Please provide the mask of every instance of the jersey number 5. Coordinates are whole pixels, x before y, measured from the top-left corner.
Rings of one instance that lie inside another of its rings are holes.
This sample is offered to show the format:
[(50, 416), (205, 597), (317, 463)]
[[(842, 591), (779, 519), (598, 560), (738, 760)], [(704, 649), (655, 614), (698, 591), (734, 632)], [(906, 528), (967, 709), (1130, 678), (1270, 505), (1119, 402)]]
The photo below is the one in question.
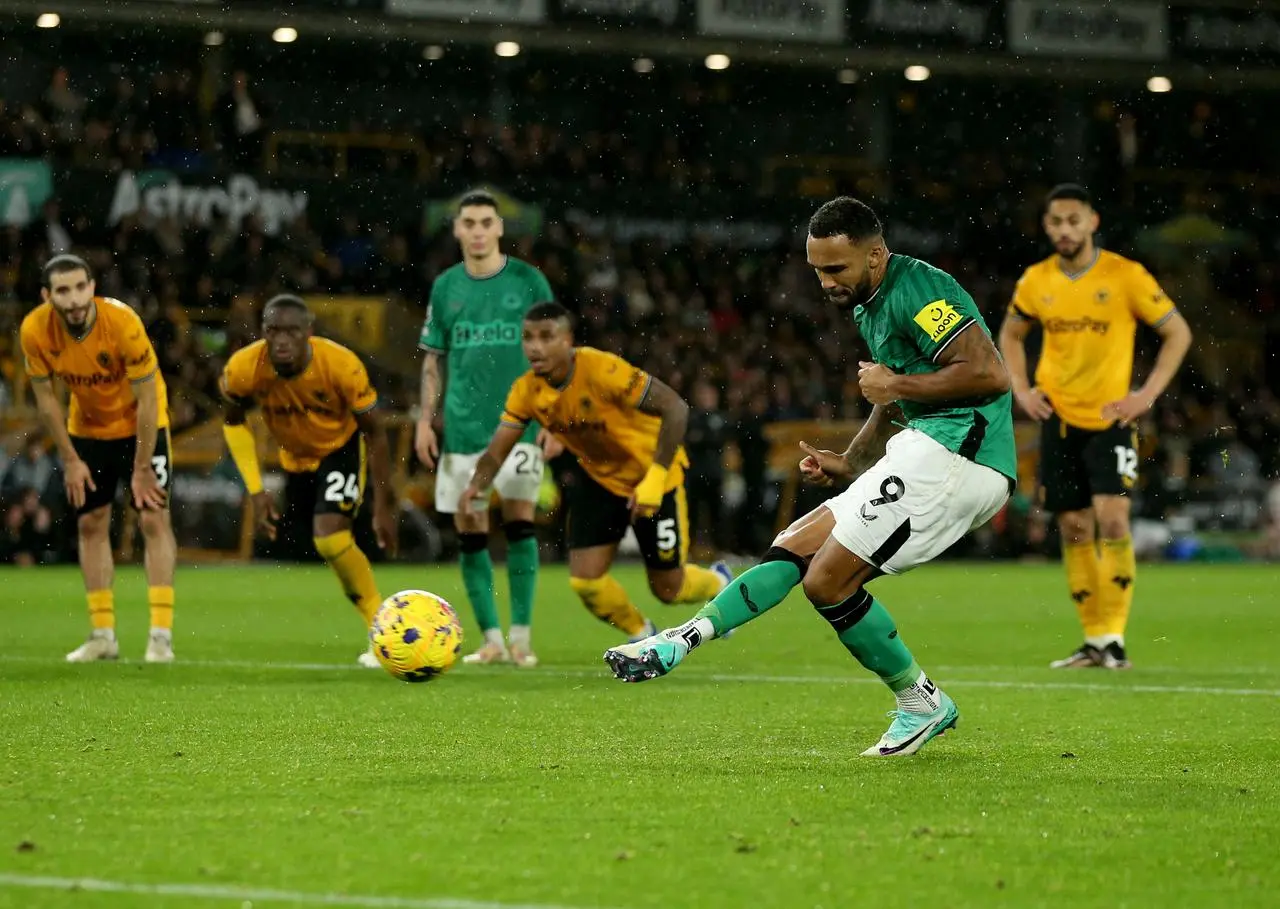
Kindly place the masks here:
[(676, 526), (676, 520), (672, 518), (664, 518), (657, 521), (656, 528), (657, 544), (660, 551), (665, 552), (674, 551), (679, 541)]

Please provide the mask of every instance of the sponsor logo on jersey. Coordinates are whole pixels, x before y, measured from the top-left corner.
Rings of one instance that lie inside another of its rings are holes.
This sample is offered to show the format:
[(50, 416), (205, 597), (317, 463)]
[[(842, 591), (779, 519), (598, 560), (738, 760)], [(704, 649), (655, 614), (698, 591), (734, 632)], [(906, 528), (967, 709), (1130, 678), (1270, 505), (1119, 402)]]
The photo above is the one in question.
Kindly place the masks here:
[(913, 320), (929, 337), (931, 341), (936, 343), (961, 324), (962, 316), (945, 300), (940, 299), (931, 303), (924, 307), (914, 316)]
[(488, 322), (473, 322), (463, 320), (454, 325), (452, 335), (452, 346), (454, 350), (478, 347), (519, 345), (521, 341), (521, 325), (515, 322), (496, 320)]
[(602, 434), (607, 431), (607, 425), (604, 420), (596, 419), (572, 418), (566, 421), (556, 421), (546, 422), (542, 424), (545, 429), (554, 434), (561, 435), (572, 435), (584, 433), (597, 433)]
[(106, 385), (117, 384), (123, 381), (125, 377), (124, 369), (113, 370), (110, 374), (94, 374), (88, 375), (60, 372), (58, 375), (67, 386), (73, 388), (91, 388)]
[(294, 404), (276, 405), (265, 403), (262, 406), (262, 410), (265, 415), (276, 417), (297, 417), (309, 415), (329, 415), (333, 412), (329, 408), (307, 404), (301, 405)]
[(1052, 318), (1043, 322), (1043, 329), (1051, 333), (1079, 333), (1088, 331), (1100, 335), (1105, 335), (1109, 329), (1110, 321), (1098, 320), (1085, 317), (1078, 319)]

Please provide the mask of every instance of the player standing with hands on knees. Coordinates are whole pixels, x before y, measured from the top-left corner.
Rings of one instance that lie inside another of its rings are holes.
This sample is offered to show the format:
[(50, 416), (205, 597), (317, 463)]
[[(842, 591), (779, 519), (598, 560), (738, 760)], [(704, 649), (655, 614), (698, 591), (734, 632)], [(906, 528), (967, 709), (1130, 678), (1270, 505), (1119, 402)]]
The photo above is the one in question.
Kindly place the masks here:
[[(1044, 507), (1057, 515), (1069, 588), (1084, 632), (1084, 643), (1069, 656), (1051, 663), (1052, 668), (1130, 668), (1124, 637), (1134, 593), (1136, 565), (1130, 530), (1130, 494), (1138, 478), (1137, 422), (1173, 379), (1192, 342), (1191, 328), (1143, 265), (1097, 247), (1093, 237), (1101, 222), (1085, 189), (1066, 183), (1053, 189), (1046, 198), (1043, 225), (1056, 253), (1027, 269), (1019, 280), (999, 338), (1019, 406), (1042, 425), (1040, 460)], [(1160, 337), (1160, 351), (1145, 384), (1131, 391), (1135, 333), (1138, 320), (1151, 327)], [(1028, 381), (1025, 339), (1038, 322), (1045, 337), (1033, 387)]]
[[(259, 407), (268, 428), (280, 447), (280, 461), (286, 476), (284, 513), (302, 513), (311, 517), (314, 547), (337, 576), (344, 592), (369, 626), (382, 602), (369, 560), (353, 538), (354, 518), (363, 501), (367, 474), (372, 474), (374, 493), (373, 527), (380, 547), (394, 554), (397, 537), (397, 503), (391, 480), (390, 449), (384, 424), (376, 410), (377, 394), (358, 355), (335, 342), (313, 336), (313, 317), (302, 298), (281, 294), (264, 305), (261, 339), (236, 352), (226, 363), (219, 384), (225, 404), (224, 438), (252, 500), (258, 529), (273, 540), (280, 515), (271, 494), (264, 490), (254, 437), (246, 422), (248, 411)], [(357, 660), (368, 669), (381, 666), (369, 648)]]
[[(117, 659), (113, 583), (114, 569), (110, 538), (111, 509), (120, 483), (127, 481), (132, 503), (138, 509), (144, 542), (151, 621), (145, 660), (151, 663), (171, 663), (176, 547), (168, 507), (172, 470), (167, 395), (154, 350), (139, 316), (121, 301), (96, 296), (93, 274), (85, 261), (71, 254), (51, 258), (42, 271), (41, 303), (23, 319), (20, 342), (41, 418), (56, 444), (62, 462), (67, 498), (77, 517), (78, 555), (84, 580), (92, 630), (85, 643), (65, 657), (70, 663)], [(70, 392), (70, 409), (66, 419), (51, 380), (61, 379)]]
[[(531, 645), (531, 625), (539, 562), (534, 520), (545, 457), (556, 457), (561, 447), (532, 425), (526, 428), (494, 477), (494, 485), (501, 498), (511, 604), (509, 638), (504, 642), (494, 591), (494, 571), (489, 549), (489, 499), (470, 510), (459, 508), (458, 499), (500, 419), (507, 389), (529, 366), (521, 347), (521, 325), (530, 307), (554, 299), (548, 281), (536, 267), (500, 252), (503, 224), (495, 197), (485, 192), (471, 192), (461, 199), (452, 229), (463, 251), (463, 261), (441, 273), (433, 284), (419, 347), (425, 351), (415, 449), (422, 466), (436, 470), (435, 501), (437, 512), (452, 515), (459, 539), (464, 587), (485, 640), (479, 649), (463, 658), (465, 663), (511, 663), (526, 669), (538, 662)], [(433, 426), (444, 392), (443, 447)]]
[(859, 386), (874, 410), (844, 454), (805, 448), (801, 469), (809, 481), (823, 485), (852, 482), (847, 489), (792, 524), (776, 538), (760, 563), (742, 574), (689, 621), (640, 642), (610, 649), (604, 656), (617, 678), (634, 683), (660, 677), (675, 669), (695, 647), (765, 613), (798, 585), (852, 656), (887, 685), (898, 703), (890, 727), (863, 756), (908, 756), (958, 722), (958, 707), (920, 668), (885, 607), (865, 587), (881, 575), (898, 575), (936, 558), (973, 529), (987, 522), (1003, 507), (1015, 483), (1016, 465), (1008, 376), (972, 297), (949, 275), (923, 262), (887, 251), (879, 219), (868, 206), (847, 196), (825, 203), (809, 221), (806, 254), (830, 303), (852, 317), (873, 358), (859, 365)]

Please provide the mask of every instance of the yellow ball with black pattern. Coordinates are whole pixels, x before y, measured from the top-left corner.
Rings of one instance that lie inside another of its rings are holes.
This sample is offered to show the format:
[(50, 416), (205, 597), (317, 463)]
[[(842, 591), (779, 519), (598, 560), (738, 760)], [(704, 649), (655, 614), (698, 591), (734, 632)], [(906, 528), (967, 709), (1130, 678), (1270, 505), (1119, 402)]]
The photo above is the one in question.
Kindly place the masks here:
[(370, 627), (370, 640), (377, 659), (392, 676), (408, 682), (426, 682), (448, 670), (457, 660), (463, 641), (463, 631), (454, 608), (442, 597), (424, 590), (405, 590), (388, 597), (379, 608)]

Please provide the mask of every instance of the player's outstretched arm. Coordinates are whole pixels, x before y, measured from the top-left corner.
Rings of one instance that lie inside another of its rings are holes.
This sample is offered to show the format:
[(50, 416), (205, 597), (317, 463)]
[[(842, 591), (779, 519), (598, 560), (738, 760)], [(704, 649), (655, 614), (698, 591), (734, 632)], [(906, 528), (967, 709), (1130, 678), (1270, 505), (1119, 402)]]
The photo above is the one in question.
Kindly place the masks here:
[(68, 432), (64, 413), (50, 378), (33, 378), (31, 383), (35, 397), (38, 411), (46, 429), (53, 438), (63, 466), (64, 481), (69, 503), (77, 509), (83, 506), (86, 498), (86, 490), (97, 491), (90, 470), (78, 455)]
[(471, 511), (471, 503), (478, 495), (480, 490), (489, 488), (492, 484), (496, 474), (524, 433), (524, 427), (504, 422), (499, 425), (486, 449), (478, 461), (468, 485), (461, 495), (458, 509), (465, 513)]
[[(960, 334), (937, 355), (938, 371), (911, 375), (892, 374), (887, 383), (887, 390), (894, 400), (904, 400), (922, 403), (939, 403), (1002, 394), (1010, 389), (1009, 375), (992, 341), (975, 322), (959, 329)], [(876, 364), (878, 370), (885, 367)]]
[(374, 490), (374, 504), (373, 525), (379, 546), (392, 555), (396, 551), (398, 539), (397, 526), (397, 503), (391, 475), (391, 454), (385, 425), (375, 408), (354, 415), (357, 425), (366, 441), (370, 474)]

